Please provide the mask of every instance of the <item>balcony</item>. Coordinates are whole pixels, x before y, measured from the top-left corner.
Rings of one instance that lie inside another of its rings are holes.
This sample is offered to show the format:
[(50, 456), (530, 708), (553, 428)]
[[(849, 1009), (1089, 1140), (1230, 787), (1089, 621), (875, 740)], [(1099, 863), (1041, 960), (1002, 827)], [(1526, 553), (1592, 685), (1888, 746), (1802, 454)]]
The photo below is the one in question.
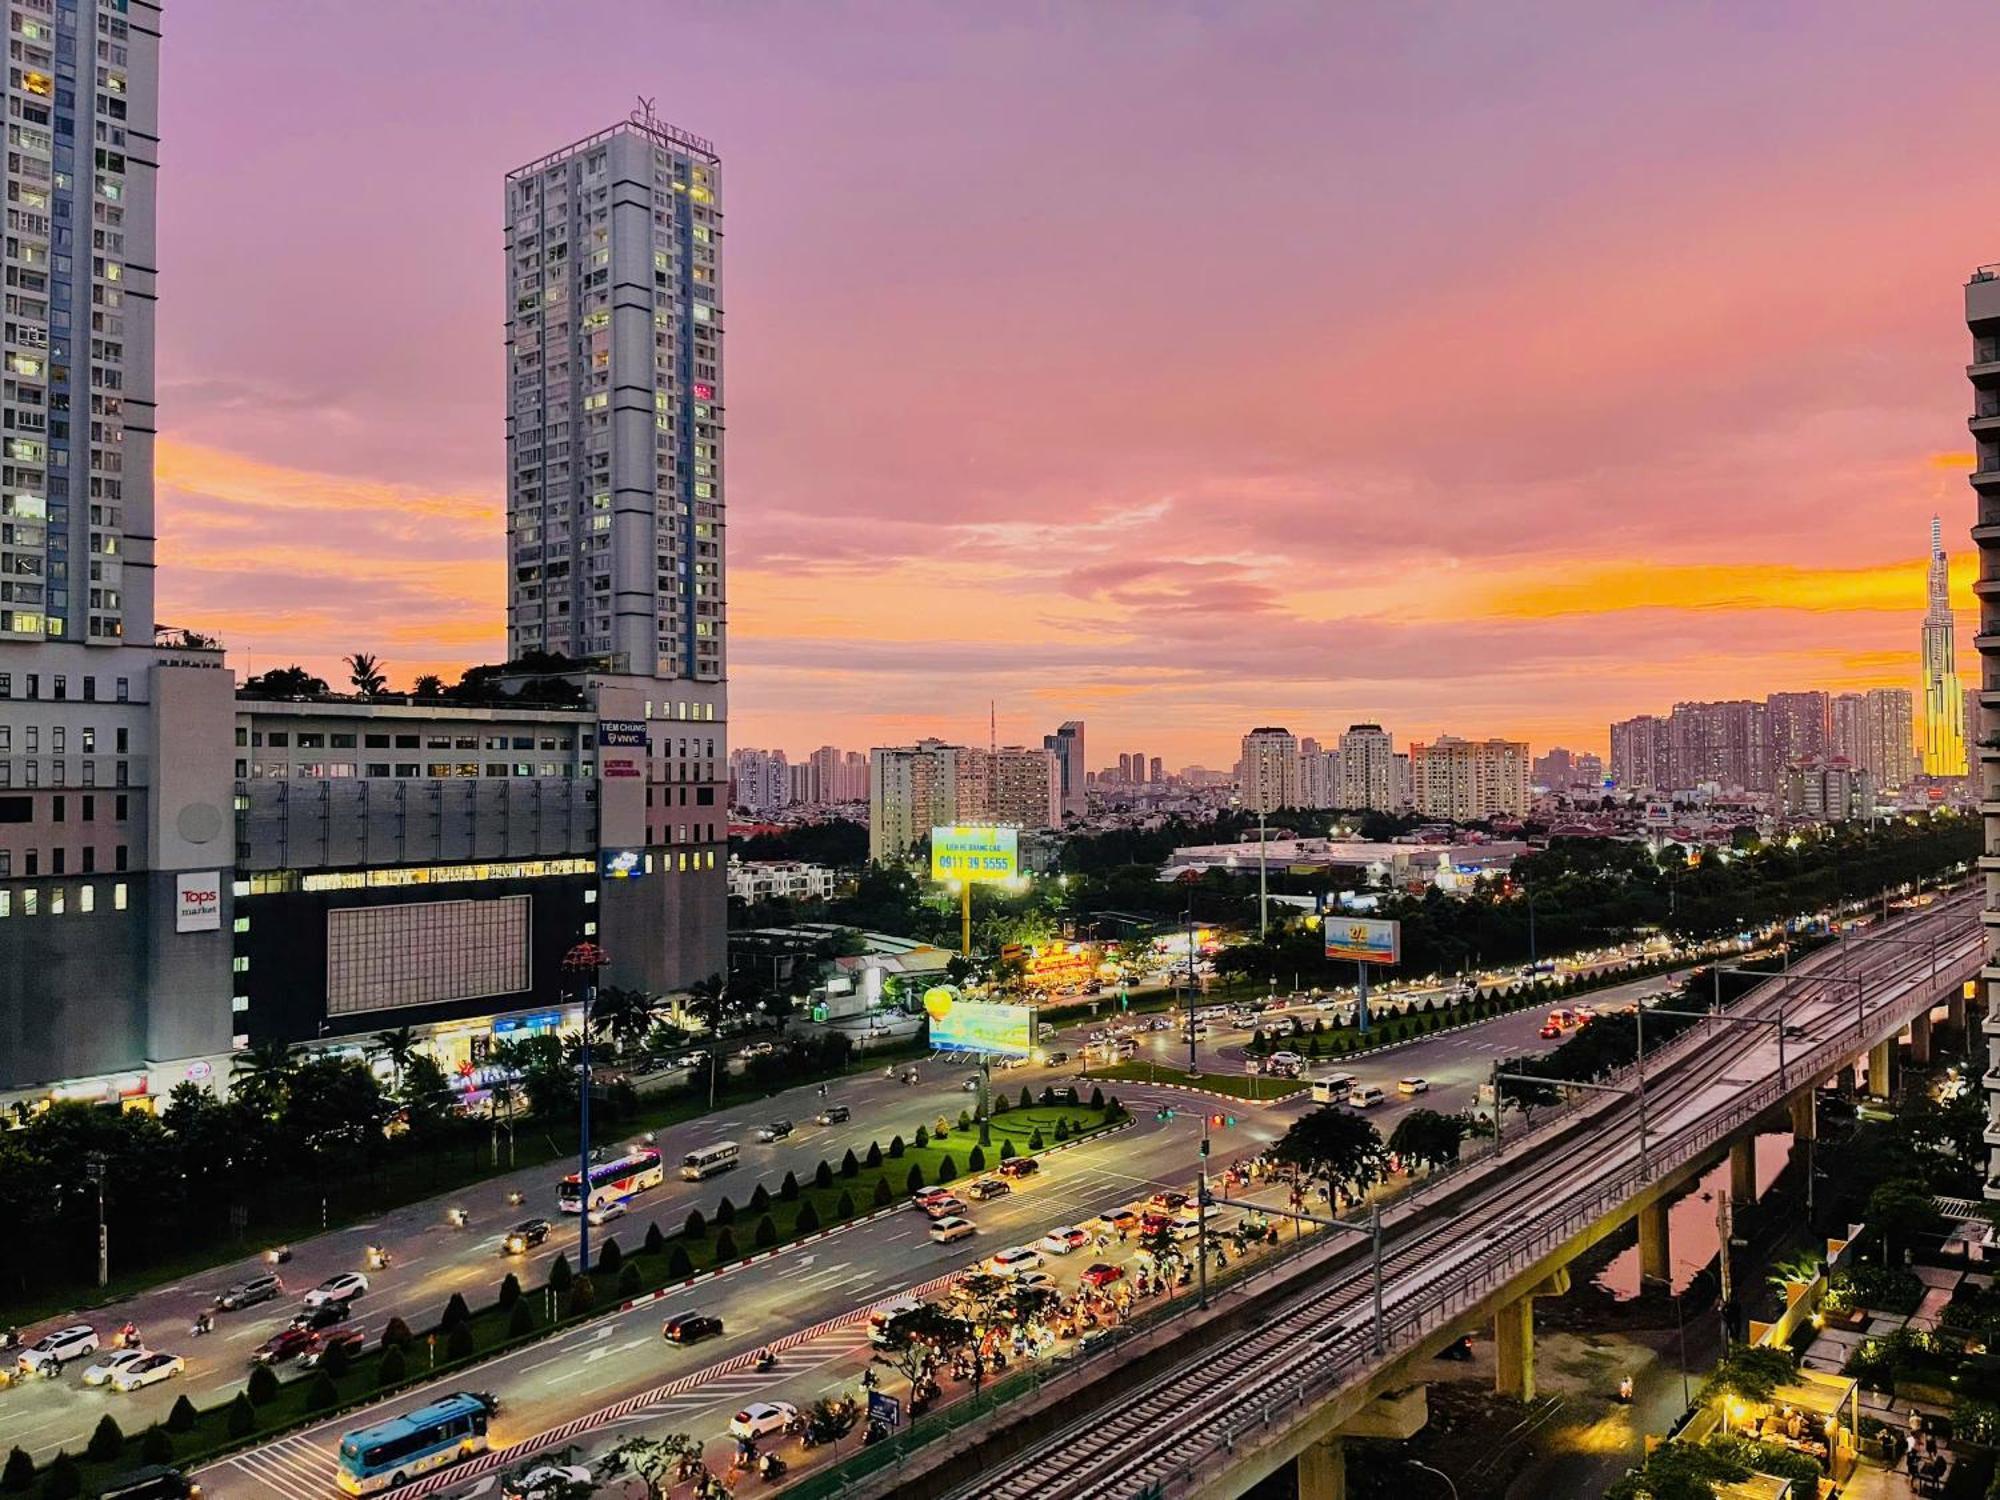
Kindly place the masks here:
[(2000, 1123), (1990, 1119), (1986, 1122), (1983, 1134), (1984, 1143), (1989, 1147), (2000, 1148)]
[[(1976, 411), (1968, 417), (1968, 429), (1976, 437), (1991, 437), (2000, 433), (2000, 409), (1988, 412)], [(2000, 366), (2000, 360), (1995, 361), (1996, 366)]]
[[(1969, 476), (1975, 487), (1989, 491), (2000, 488), (2000, 464), (1972, 470)], [(2000, 376), (2000, 363), (1996, 363), (1992, 368), (1996, 376)]]

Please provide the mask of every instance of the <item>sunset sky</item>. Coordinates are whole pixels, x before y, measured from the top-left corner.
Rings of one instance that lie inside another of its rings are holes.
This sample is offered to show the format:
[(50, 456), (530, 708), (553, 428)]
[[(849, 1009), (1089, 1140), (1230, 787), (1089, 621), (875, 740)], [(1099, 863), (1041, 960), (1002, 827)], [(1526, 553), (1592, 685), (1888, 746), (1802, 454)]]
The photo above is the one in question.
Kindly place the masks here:
[(1702, 698), (1915, 682), (1928, 517), (1941, 508), (1954, 561), (1962, 670), (1973, 673), (1962, 282), (2000, 251), (2000, 97), (1990, 85), (2000, 8), (1985, 4), (1157, 4), (513, 3), (509, 0), (202, 0), (167, 8), (162, 77), (160, 619), (220, 631), (241, 674), (366, 648), (387, 658), (392, 683), (504, 654), (502, 175), (655, 99), (660, 116), (715, 140), (724, 157), (732, 743), (855, 748), (928, 733), (984, 739), (989, 698), (1006, 741), (1085, 718), (1093, 768), (1130, 749), (1225, 768), (1254, 723), (1329, 738), (1358, 718), (1409, 736), (1502, 733), (1602, 750), (1608, 719)]

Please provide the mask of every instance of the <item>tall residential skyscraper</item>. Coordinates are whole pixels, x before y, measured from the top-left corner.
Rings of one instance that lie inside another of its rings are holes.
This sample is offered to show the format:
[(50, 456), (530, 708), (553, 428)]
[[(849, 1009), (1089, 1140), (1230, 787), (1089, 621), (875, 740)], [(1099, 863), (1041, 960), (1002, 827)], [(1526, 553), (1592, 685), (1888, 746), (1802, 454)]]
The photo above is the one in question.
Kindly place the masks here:
[(719, 254), (722, 233), (718, 158), (712, 144), (642, 113), (508, 174), (505, 187), (508, 323), (509, 652), (611, 658), (610, 669), (638, 676), (721, 683), (725, 677), (722, 317)]
[(1670, 727), (1667, 719), (1651, 715), (1643, 715), (1614, 723), (1610, 727), (1610, 775), (1619, 787), (1628, 791), (1644, 791), (1670, 787), (1669, 764)]
[(1964, 775), (1967, 767), (1962, 721), (1963, 707), (1955, 659), (1954, 623), (1949, 596), (1948, 558), (1942, 546), (1940, 518), (1934, 515), (1931, 524), (1931, 555), (1928, 573), (1927, 608), (1922, 628), (1923, 712), (1924, 729), (1923, 768), (1931, 776)]
[(1863, 710), (1864, 727), (1861, 754), (1852, 758), (1870, 773), (1876, 786), (1900, 788), (1908, 783), (1914, 766), (1913, 737), (1913, 694), (1907, 688), (1879, 688), (1870, 690), (1865, 694)]
[(155, 241), (160, 6), (146, 0), (6, 0), (11, 55), (7, 179), (4, 472), (0, 477), (0, 641), (152, 645), (154, 541), (153, 509)]
[(1830, 744), (1832, 757), (1846, 759), (1857, 766), (1867, 768), (1867, 729), (1865, 696), (1857, 691), (1835, 695), (1830, 702)]
[(1255, 728), (1241, 739), (1242, 806), (1249, 811), (1270, 814), (1281, 808), (1301, 806), (1300, 769), (1298, 740), (1287, 728), (1266, 726)]
[(1830, 748), (1831, 721), (1829, 697), (1824, 691), (1773, 693), (1766, 698), (1764, 721), (1768, 745), (1766, 763), (1774, 777), (1784, 767), (1795, 761), (1827, 757)]
[[(1980, 554), (1980, 578), (2000, 577), (2000, 266), (1990, 265), (1975, 270), (1965, 289), (1965, 312), (1972, 345), (1967, 373), (1972, 385), (1973, 409), (1968, 423), (1976, 445), (1971, 482), (1977, 500), (1971, 533)], [(1984, 810), (1985, 848), (2000, 848), (2000, 811), (1994, 810), (1994, 779), (2000, 768), (2000, 751), (1980, 743), (1994, 737), (1996, 696), (2000, 694), (2000, 596), (1978, 587), (1979, 626), (1975, 641), (1980, 659), (1982, 702), (1972, 746), (1978, 761), (1978, 791)], [(2000, 913), (2000, 860), (1989, 855), (1978, 862), (1985, 882), (1984, 914), (1985, 964), (1980, 977), (1987, 1029), (2000, 1009)], [(1985, 1076), (1986, 1132), (2000, 1131), (2000, 1077), (1990, 1070)], [(1990, 1147), (1983, 1194), (1990, 1201), (2000, 1201), (2000, 1146)]]
[(1082, 816), (1087, 812), (1085, 749), (1085, 725), (1083, 721), (1068, 721), (1061, 725), (1055, 733), (1044, 737), (1043, 744), (1057, 763), (1062, 811), (1064, 815)]

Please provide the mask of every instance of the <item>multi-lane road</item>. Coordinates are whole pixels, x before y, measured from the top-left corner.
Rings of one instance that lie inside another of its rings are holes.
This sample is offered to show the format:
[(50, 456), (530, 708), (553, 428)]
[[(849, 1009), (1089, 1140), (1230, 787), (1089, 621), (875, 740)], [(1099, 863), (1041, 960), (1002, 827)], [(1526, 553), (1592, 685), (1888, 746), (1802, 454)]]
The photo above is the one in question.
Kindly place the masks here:
[[(818, 1326), (833, 1323), (768, 1377), (745, 1371), (717, 1375), (622, 1421), (617, 1432), (686, 1431), (717, 1440), (737, 1404), (752, 1395), (795, 1400), (853, 1387), (866, 1360), (865, 1334), (852, 1319), (872, 1303), (964, 1268), (978, 1256), (1169, 1186), (1187, 1187), (1196, 1169), (1199, 1106), (1166, 1123), (1155, 1118), (1157, 1105), (1198, 1100), (1176, 1089), (1123, 1081), (1110, 1087), (1133, 1108), (1130, 1128), (1055, 1155), (1016, 1195), (977, 1209), (978, 1239), (952, 1246), (933, 1245), (915, 1213), (893, 1214), (495, 1360), (459, 1381), (499, 1393), (506, 1407), (497, 1438), (515, 1442)], [(506, 1180), (296, 1247), (287, 1285), (295, 1292), (331, 1271), (355, 1267), (368, 1243), (387, 1243), (395, 1257), (358, 1308), (357, 1319), (372, 1334), (391, 1312), (431, 1319), (454, 1290), (477, 1302), (518, 1262), (501, 1257), (497, 1240), (508, 1222), (531, 1210), (548, 1213), (556, 1171), (531, 1174), (526, 1208), (508, 1208)], [(673, 1181), (643, 1198), (620, 1228), (629, 1239), (650, 1219), (670, 1229), (697, 1203), (710, 1207), (724, 1190), (740, 1199), (759, 1178), (773, 1188), (786, 1169), (800, 1172), (965, 1106), (964, 1068), (923, 1063), (916, 1088), (872, 1074), (832, 1084), (828, 1101), (849, 1104), (854, 1120), (828, 1129), (809, 1125), (776, 1147), (749, 1143), (755, 1124), (774, 1115), (805, 1121), (821, 1104), (816, 1087), (791, 1091), (760, 1108), (689, 1122), (660, 1141), (670, 1160), (695, 1145), (731, 1138), (745, 1144), (747, 1169), (721, 1184)], [(155, 1340), (193, 1358), (187, 1380), (120, 1397), (57, 1382), (30, 1382), (0, 1398), (0, 1444), (18, 1443), (41, 1456), (83, 1440), (103, 1409), (114, 1409), (129, 1430), (164, 1413), (181, 1387), (203, 1400), (236, 1388), (250, 1348), (291, 1317), (291, 1299), (221, 1319), (219, 1334), (189, 1342), (186, 1324), (227, 1273), (149, 1295), (141, 1323), (181, 1336)], [(1540, 1012), (1514, 1015), (1413, 1043), (1343, 1067), (1390, 1090), (1376, 1120), (1385, 1135), (1407, 1108), (1467, 1108), (1496, 1058), (1542, 1047)], [(268, 1444), (203, 1473), (208, 1493), (223, 1497), (328, 1494), (338, 1434), (418, 1403), (415, 1393)], [(1228, 1105), (1240, 1124), (1217, 1143), (1215, 1164), (1260, 1150), (1309, 1104), (1297, 1093), (1280, 1105)], [(658, 1335), (663, 1318), (694, 1309), (724, 1316), (726, 1337), (689, 1350), (666, 1345)], [(1246, 1032), (1221, 1030), (1202, 1041), (1204, 1064), (1239, 1070)], [(1394, 1079), (1413, 1072), (1428, 1078), (1432, 1092), (1415, 1100), (1394, 1094)], [(1164, 1060), (1185, 1061), (1185, 1046), (1169, 1032), (1143, 1038)], [(1006, 1086), (1041, 1086), (1052, 1070), (1028, 1069), (1001, 1074)], [(1599, 994), (1600, 1003), (1617, 1004), (1661, 983), (1657, 978)], [(466, 1231), (444, 1228), (444, 1210), (459, 1203), (474, 1214)], [(560, 1246), (552, 1240), (530, 1263), (539, 1272)], [(1052, 1044), (1074, 1050), (1088, 1024)], [(573, 1247), (572, 1221), (560, 1220), (561, 1244)]]

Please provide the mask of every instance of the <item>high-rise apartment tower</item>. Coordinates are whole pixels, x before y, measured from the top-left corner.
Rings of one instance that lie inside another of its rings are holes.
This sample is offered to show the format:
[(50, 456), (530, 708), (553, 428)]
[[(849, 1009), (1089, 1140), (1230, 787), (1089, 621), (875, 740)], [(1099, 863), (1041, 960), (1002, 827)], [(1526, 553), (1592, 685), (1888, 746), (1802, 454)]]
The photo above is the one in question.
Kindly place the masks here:
[(539, 651), (579, 658), (609, 658), (610, 669), (636, 676), (720, 682), (726, 677), (720, 164), (712, 144), (641, 114), (512, 172), (504, 183), (509, 300), (507, 441), (509, 550), (508, 646), (512, 658)]

